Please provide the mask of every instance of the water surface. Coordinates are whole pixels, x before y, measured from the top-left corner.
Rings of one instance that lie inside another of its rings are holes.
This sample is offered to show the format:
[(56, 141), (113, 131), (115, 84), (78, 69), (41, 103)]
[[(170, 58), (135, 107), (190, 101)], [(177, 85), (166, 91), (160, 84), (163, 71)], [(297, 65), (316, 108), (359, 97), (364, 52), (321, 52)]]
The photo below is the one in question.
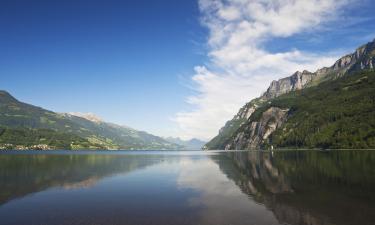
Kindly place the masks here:
[(0, 224), (161, 224), (234, 224), (248, 224), (271, 225), (287, 224), (296, 225), (344, 225), (375, 224), (375, 151), (284, 151), (264, 152), (256, 151), (210, 152), (191, 151), (175, 152), (143, 151), (93, 152), (77, 151), (79, 152), (65, 151), (50, 152), (30, 151), (26, 152), (0, 152)]

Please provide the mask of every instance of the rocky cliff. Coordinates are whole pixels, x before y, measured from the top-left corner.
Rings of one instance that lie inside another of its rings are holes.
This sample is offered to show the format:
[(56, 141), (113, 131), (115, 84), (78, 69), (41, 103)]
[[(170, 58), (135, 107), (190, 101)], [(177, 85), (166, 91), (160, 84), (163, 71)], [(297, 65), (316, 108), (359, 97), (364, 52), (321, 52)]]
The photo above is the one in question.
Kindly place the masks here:
[(317, 74), (305, 70), (305, 71), (301, 72), (299, 71), (295, 72), (292, 76), (281, 79), (277, 81), (272, 81), (269, 87), (265, 93), (261, 96), (261, 99), (266, 100), (268, 100), (279, 96), (286, 93), (291, 92), (289, 91), (299, 90), (303, 88), (308, 84), (312, 82), (317, 76)]
[(252, 149), (256, 148), (266, 142), (271, 134), (278, 128), (283, 124), (287, 117), (287, 113), (290, 109), (282, 109), (275, 107), (271, 107), (266, 110), (262, 115), (258, 121), (253, 121), (248, 124), (248, 126), (243, 126), (243, 130), (236, 132), (233, 141), (229, 142), (225, 147), (226, 150), (235, 149)]
[(375, 40), (360, 47), (354, 52), (343, 57), (336, 61), (332, 66), (328, 67), (324, 67), (312, 73), (306, 70), (302, 71), (303, 72), (298, 71), (289, 77), (283, 78), (277, 81), (272, 81), (268, 89), (260, 98), (264, 100), (268, 100), (279, 96), (287, 93), (291, 91), (299, 90), (312, 85), (315, 85), (323, 81), (331, 79), (335, 79), (345, 74), (354, 72), (362, 70), (374, 69), (375, 63)]
[[(220, 129), (219, 134), (204, 146), (204, 149), (241, 149), (258, 148), (267, 143), (269, 135), (275, 131), (282, 124), (289, 118), (287, 112), (280, 116), (272, 117), (277, 125), (276, 128), (268, 127), (269, 114), (265, 113), (259, 118), (255, 119), (251, 116), (262, 108), (260, 111), (265, 112), (264, 107), (267, 109), (270, 100), (274, 99), (294, 91), (302, 90), (309, 87), (313, 87), (325, 82), (333, 81), (346, 75), (355, 73), (359, 71), (373, 70), (375, 65), (375, 40), (360, 47), (354, 52), (343, 57), (336, 61), (332, 66), (319, 69), (315, 72), (303, 71), (298, 71), (288, 77), (276, 81), (272, 81), (267, 91), (258, 98), (252, 100), (240, 109), (233, 119), (227, 122), (224, 127)], [(280, 108), (278, 112), (285, 112), (286, 108)], [(270, 111), (274, 112), (276, 109), (274, 108)]]

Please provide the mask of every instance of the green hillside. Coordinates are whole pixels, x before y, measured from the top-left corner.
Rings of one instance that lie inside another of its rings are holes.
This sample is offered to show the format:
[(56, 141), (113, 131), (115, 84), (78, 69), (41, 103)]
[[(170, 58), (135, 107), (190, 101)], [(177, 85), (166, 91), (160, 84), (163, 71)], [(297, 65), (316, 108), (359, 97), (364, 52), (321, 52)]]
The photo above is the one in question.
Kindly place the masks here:
[[(19, 129), (28, 134), (41, 132), (42, 130), (45, 135), (45, 129), (62, 134), (71, 135), (71, 137), (79, 137), (84, 139), (88, 144), (81, 144), (79, 148), (85, 148), (89, 146), (95, 148), (100, 146), (105, 149), (178, 149), (180, 146), (170, 143), (159, 137), (149, 134), (145, 132), (139, 131), (126, 127), (104, 122), (96, 122), (72, 115), (56, 113), (45, 109), (21, 102), (16, 99), (5, 91), (0, 91), (0, 126), (8, 128)], [(12, 144), (19, 144), (16, 139)]]
[[(347, 75), (340, 79), (330, 82), (325, 82), (315, 87), (308, 88), (287, 94), (273, 100), (267, 107), (275, 106), (277, 107), (290, 109), (287, 122), (273, 133), (270, 138), (270, 143), (278, 147), (339, 148), (375, 148), (375, 71), (363, 72), (351, 75)], [(259, 111), (264, 110), (266, 107), (261, 107)]]
[(87, 140), (78, 136), (73, 134), (57, 132), (53, 130), (45, 129), (16, 128), (12, 128), (0, 127), (0, 148), (7, 149), (46, 149), (44, 148), (53, 149), (64, 149), (68, 150), (81, 149), (104, 149), (104, 147), (100, 145), (91, 143)]

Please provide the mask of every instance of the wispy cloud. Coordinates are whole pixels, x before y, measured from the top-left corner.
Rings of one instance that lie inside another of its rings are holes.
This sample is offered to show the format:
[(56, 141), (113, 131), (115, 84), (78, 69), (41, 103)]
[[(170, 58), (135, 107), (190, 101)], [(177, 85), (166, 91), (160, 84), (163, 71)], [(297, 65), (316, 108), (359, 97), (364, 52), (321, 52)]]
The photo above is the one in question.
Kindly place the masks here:
[(350, 4), (349, 0), (199, 0), (202, 24), (208, 28), (209, 34), (207, 42), (209, 49), (208, 56), (210, 61), (207, 66), (195, 66), (195, 75), (191, 77), (195, 85), (196, 93), (188, 98), (187, 102), (193, 106), (192, 110), (177, 113), (174, 120), (180, 127), (179, 137), (187, 138), (196, 137), (207, 140), (217, 134), (218, 130), (226, 121), (232, 117), (243, 104), (251, 99), (260, 95), (266, 88), (270, 81), (289, 75), (297, 70), (309, 69), (313, 71), (320, 67), (330, 65), (339, 56), (335, 54), (316, 54), (293, 48), (289, 51), (279, 52), (269, 52), (265, 46), (268, 42), (275, 38), (286, 38), (297, 34), (316, 31), (337, 20), (343, 6)]

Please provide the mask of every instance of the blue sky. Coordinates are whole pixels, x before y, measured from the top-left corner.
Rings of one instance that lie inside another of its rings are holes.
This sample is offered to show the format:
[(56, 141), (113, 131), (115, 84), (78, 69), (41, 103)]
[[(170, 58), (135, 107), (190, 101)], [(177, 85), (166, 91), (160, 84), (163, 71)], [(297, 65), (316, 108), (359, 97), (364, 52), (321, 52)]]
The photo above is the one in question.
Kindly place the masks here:
[[(313, 70), (332, 62), (338, 57), (375, 38), (375, 7), (371, 0), (344, 0), (340, 1), (326, 0), (312, 0), (312, 7), (301, 1), (286, 3), (282, 0), (274, 0), (271, 6), (261, 0), (251, 1), (230, 1), (188, 0), (184, 1), (168, 0), (151, 1), (147, 0), (127, 1), (96, 0), (52, 1), (2, 0), (0, 4), (0, 88), (8, 91), (20, 100), (59, 112), (93, 112), (108, 121), (126, 125), (162, 136), (179, 136), (185, 138), (198, 137), (206, 140), (215, 135), (224, 122), (232, 117), (242, 104), (261, 93), (272, 79), (283, 78), (298, 69), (307, 68)], [(262, 29), (245, 28), (247, 24), (262, 24)], [(281, 26), (274, 21), (284, 21)]]
[(199, 11), (196, 1), (150, 1), (146, 0), (128, 1), (12, 1), (0, 2), (0, 70), (1, 78), (0, 87), (10, 92), (21, 100), (59, 112), (93, 112), (107, 120), (147, 130), (154, 131), (165, 125), (171, 126), (170, 118), (177, 111), (184, 107), (184, 99), (190, 90), (182, 85), (184, 77), (190, 74), (196, 64), (201, 62), (204, 57), (201, 47), (196, 43), (204, 43), (204, 28), (199, 25)]

